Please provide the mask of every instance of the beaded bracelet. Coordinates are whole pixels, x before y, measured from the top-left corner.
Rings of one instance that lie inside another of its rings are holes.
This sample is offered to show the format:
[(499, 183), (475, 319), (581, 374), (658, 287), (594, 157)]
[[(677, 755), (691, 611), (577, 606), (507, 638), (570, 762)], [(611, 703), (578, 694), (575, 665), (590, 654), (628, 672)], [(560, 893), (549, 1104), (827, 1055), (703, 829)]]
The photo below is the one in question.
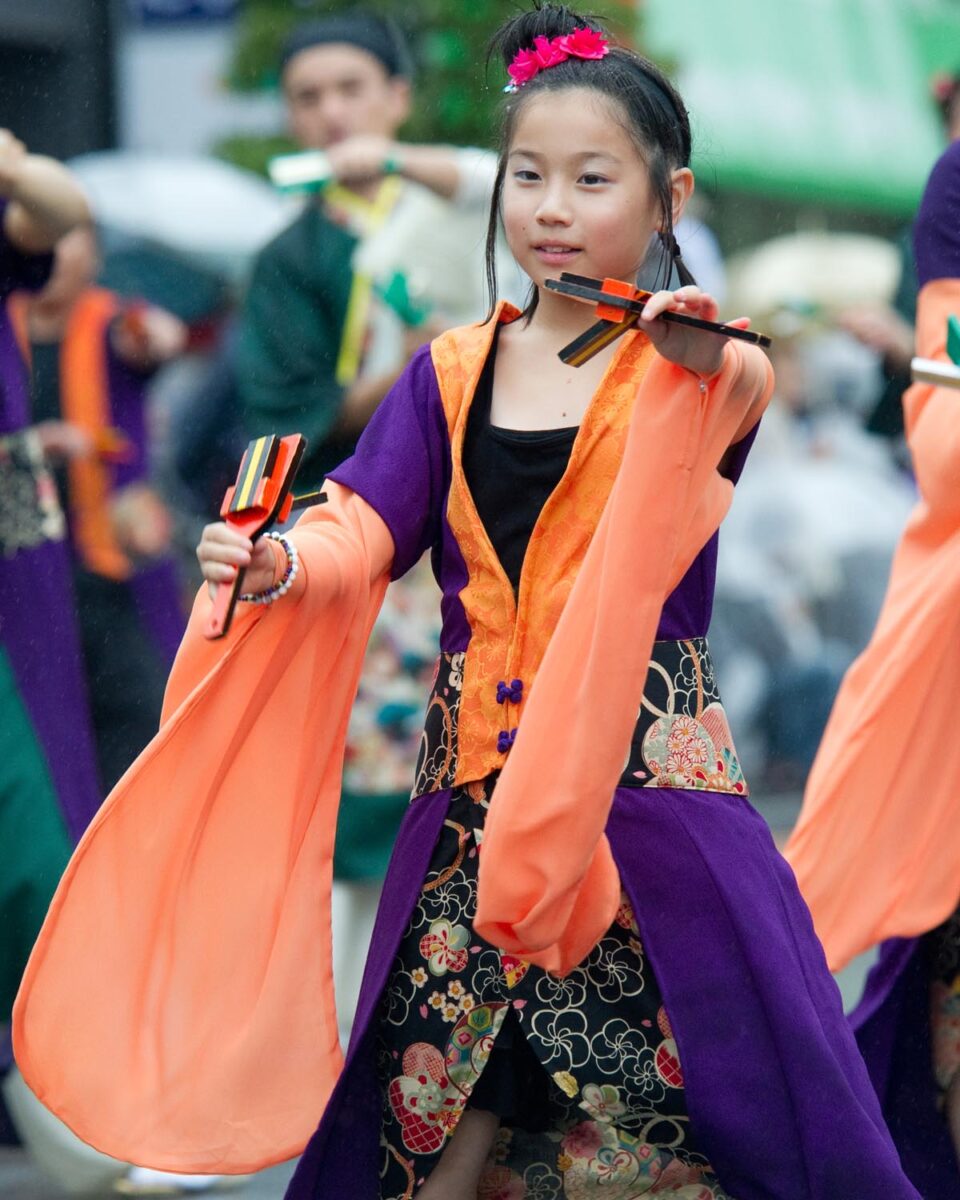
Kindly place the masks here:
[(299, 570), (299, 556), (296, 546), (282, 534), (274, 532), (268, 532), (265, 536), (280, 543), (284, 549), (287, 557), (287, 567), (281, 579), (271, 587), (260, 592), (240, 594), (239, 600), (245, 602), (264, 605), (269, 605), (282, 596), (288, 591)]

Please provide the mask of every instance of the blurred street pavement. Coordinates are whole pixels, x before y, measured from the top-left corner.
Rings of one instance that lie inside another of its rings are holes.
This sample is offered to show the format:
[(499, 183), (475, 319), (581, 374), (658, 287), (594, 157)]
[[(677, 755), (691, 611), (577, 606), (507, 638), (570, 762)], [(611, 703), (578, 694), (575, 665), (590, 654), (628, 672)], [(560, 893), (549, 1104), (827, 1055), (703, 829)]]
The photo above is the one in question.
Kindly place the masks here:
[[(0, 1197), (4, 1200), (63, 1200), (68, 1194), (49, 1181), (29, 1160), (24, 1151), (10, 1147), (0, 1147)], [(281, 1200), (293, 1169), (293, 1164), (285, 1164), (260, 1173), (241, 1186), (197, 1192), (166, 1193), (170, 1195), (206, 1197), (212, 1200), (226, 1200), (234, 1197), (238, 1200)], [(92, 1197), (88, 1192), (82, 1200), (120, 1200), (120, 1193), (106, 1189)]]

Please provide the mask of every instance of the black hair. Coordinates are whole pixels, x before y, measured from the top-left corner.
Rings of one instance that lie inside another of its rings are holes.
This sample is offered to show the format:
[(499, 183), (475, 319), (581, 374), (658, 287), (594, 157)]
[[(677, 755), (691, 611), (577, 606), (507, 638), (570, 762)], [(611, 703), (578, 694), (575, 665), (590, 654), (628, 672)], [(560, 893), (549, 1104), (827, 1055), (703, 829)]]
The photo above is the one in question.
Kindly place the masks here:
[[(596, 90), (625, 115), (624, 126), (647, 166), (661, 209), (661, 237), (663, 253), (657, 286), (668, 286), (674, 266), (682, 284), (695, 282), (681, 257), (672, 228), (671, 171), (690, 165), (691, 135), (688, 112), (681, 97), (659, 67), (634, 51), (611, 42), (608, 55), (598, 60), (571, 58), (542, 72), (505, 97), (500, 128), (498, 169), (491, 204), (486, 245), (486, 277), (490, 300), (490, 316), (497, 298), (495, 254), (500, 222), (500, 207), (510, 141), (521, 109), (530, 98), (546, 91), (580, 87)], [(505, 22), (491, 40), (487, 61), (498, 55), (508, 67), (520, 50), (533, 48), (536, 37), (555, 38), (583, 27), (610, 36), (595, 17), (582, 15), (566, 5), (534, 0), (534, 7)], [(529, 319), (537, 306), (538, 293), (534, 288), (523, 315)]]
[(411, 78), (413, 73), (413, 62), (406, 40), (397, 25), (389, 18), (363, 8), (356, 8), (298, 24), (286, 38), (281, 49), (279, 66), (281, 75), (294, 57), (303, 51), (318, 45), (343, 43), (355, 46), (375, 57), (383, 66), (389, 77)]
[(953, 71), (936, 76), (932, 83), (933, 97), (944, 125), (948, 130), (960, 105), (960, 70)]

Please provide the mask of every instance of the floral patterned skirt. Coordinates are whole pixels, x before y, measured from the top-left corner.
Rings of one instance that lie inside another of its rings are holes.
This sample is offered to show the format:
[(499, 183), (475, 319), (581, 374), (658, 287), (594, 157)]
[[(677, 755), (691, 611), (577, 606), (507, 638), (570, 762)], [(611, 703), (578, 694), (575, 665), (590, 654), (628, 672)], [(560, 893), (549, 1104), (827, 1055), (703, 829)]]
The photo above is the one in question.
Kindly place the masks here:
[(478, 1193), (481, 1200), (625, 1200), (662, 1194), (687, 1200), (729, 1200), (696, 1142), (686, 1111), (682, 1070), (658, 986), (643, 950), (631, 908), (625, 900), (614, 923), (580, 967), (561, 979), (495, 949), (472, 932), (477, 890), (477, 857), (493, 779), (456, 789), (422, 889), (385, 989), (378, 1028), (378, 1073), (383, 1101), (381, 1200), (409, 1200), (438, 1161), (466, 1106), (497, 1112), (502, 1123)]

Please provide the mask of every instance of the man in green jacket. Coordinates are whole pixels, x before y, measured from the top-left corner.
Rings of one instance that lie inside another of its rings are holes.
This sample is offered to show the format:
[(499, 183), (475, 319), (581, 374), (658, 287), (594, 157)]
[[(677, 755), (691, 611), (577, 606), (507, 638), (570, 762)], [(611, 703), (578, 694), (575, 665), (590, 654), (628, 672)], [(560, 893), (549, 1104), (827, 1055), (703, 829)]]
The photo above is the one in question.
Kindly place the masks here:
[(401, 35), (391, 23), (370, 13), (350, 11), (303, 25), (293, 32), (282, 53), (281, 78), (291, 132), (301, 148), (325, 151), (334, 178), (260, 254), (255, 265), (241, 323), (238, 367), (243, 414), (251, 435), (298, 430), (309, 439), (308, 457), (301, 471), (301, 484), (316, 484), (325, 472), (351, 453), (355, 440), (416, 347), (441, 328), (475, 319), (484, 312), (482, 253), (489, 200), (496, 168), (495, 156), (482, 150), (400, 143), (395, 136), (412, 109), (411, 61)]

